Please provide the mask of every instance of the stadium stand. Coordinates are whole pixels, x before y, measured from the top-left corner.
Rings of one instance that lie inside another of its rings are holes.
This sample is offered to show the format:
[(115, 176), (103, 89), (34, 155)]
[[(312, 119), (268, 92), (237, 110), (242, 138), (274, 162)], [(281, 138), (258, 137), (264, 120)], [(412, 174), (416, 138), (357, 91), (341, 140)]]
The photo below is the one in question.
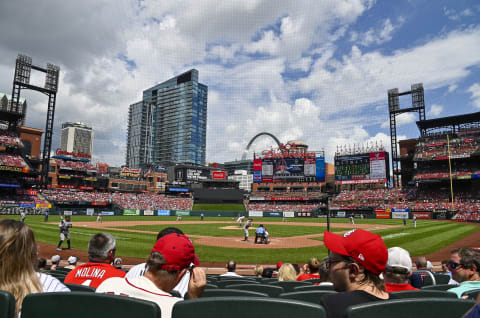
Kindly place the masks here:
[(103, 202), (114, 203), (124, 209), (155, 209), (192, 210), (192, 200), (189, 198), (172, 197), (159, 194), (150, 194), (144, 193), (140, 194), (126, 193), (113, 193), (97, 192), (75, 191), (56, 189), (48, 189), (41, 192), (48, 200), (58, 203), (65, 202)]
[(20, 138), (17, 133), (8, 130), (0, 129), (0, 145), (1, 145), (9, 147), (17, 147), (21, 148), (24, 146)]

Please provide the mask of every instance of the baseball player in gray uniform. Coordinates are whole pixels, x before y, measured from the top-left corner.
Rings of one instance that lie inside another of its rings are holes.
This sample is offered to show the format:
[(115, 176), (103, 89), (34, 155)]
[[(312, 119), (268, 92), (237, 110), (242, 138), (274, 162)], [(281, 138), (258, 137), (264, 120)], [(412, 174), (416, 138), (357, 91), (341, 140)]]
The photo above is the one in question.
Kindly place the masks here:
[(60, 236), (60, 240), (57, 247), (57, 251), (61, 251), (62, 250), (61, 246), (66, 237), (68, 246), (67, 249), (71, 249), (71, 247), (69, 229), (72, 225), (68, 216), (67, 216), (65, 221), (63, 217), (61, 217), (61, 220), (59, 224)]
[(252, 223), (253, 219), (252, 220), (251, 218), (247, 220), (243, 227), (244, 233), (245, 233), (245, 237), (243, 241), (247, 241), (248, 242), (249, 233), (248, 230)]

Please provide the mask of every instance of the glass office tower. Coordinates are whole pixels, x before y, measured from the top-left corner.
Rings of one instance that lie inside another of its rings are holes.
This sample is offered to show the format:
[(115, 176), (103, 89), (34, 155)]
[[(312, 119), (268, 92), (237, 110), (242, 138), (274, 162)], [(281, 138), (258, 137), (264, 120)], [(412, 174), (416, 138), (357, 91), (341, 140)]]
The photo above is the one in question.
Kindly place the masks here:
[[(206, 143), (207, 103), (208, 87), (198, 82), (198, 71), (193, 69), (144, 91), (140, 113), (148, 115), (151, 106), (151, 125), (148, 120), (144, 121), (144, 116), (139, 115), (137, 120), (131, 120), (131, 116), (137, 112), (132, 111), (139, 103), (130, 105), (129, 122), (129, 129), (127, 141), (127, 166), (134, 168), (136, 163), (156, 163), (164, 165), (169, 165), (177, 163), (189, 163), (205, 165)], [(129, 160), (136, 155), (133, 139), (130, 143), (130, 132), (135, 131), (134, 127), (139, 127), (139, 131), (144, 131), (148, 141), (148, 127), (151, 127), (150, 152), (139, 153), (139, 160)]]

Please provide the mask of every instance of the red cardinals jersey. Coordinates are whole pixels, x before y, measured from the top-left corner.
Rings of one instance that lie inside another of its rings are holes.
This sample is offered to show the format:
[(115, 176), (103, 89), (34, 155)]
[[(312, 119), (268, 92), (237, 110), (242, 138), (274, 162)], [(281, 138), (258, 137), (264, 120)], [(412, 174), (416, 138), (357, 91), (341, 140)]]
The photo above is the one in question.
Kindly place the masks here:
[(105, 280), (112, 277), (123, 277), (127, 274), (123, 271), (118, 269), (109, 264), (103, 263), (90, 262), (79, 266), (69, 272), (65, 278), (64, 282), (73, 284), (84, 285), (96, 288)]

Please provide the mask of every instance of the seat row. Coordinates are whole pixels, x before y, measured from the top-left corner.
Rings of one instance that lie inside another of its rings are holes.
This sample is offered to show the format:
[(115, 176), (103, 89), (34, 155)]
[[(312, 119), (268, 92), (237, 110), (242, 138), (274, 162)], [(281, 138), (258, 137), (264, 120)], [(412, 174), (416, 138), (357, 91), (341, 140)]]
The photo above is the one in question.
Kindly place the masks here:
[[(115, 318), (130, 318), (134, 316), (149, 318), (161, 318), (160, 307), (155, 303), (140, 299), (104, 294), (99, 294), (80, 292), (72, 292), (70, 293), (45, 293), (31, 294), (25, 297), (22, 307), (21, 318), (41, 318), (49, 316), (55, 313), (61, 313), (67, 315), (71, 318), (92, 317)], [(226, 297), (208, 297), (175, 303), (172, 314), (172, 318), (208, 317), (231, 318), (243, 317), (256, 318), (263, 318), (267, 315), (279, 318), (288, 318), (298, 316), (304, 318), (323, 318), (327, 316), (323, 307), (318, 304), (295, 299), (241, 296), (228, 296)], [(417, 297), (374, 302), (357, 305), (347, 308), (347, 318), (366, 317), (373, 318), (382, 317), (397, 318), (418, 315), (424, 318), (437, 317), (460, 317), (474, 305), (475, 301), (455, 298), (421, 298)], [(7, 292), (0, 291), (0, 318), (14, 318), (15, 312), (13, 295)]]

